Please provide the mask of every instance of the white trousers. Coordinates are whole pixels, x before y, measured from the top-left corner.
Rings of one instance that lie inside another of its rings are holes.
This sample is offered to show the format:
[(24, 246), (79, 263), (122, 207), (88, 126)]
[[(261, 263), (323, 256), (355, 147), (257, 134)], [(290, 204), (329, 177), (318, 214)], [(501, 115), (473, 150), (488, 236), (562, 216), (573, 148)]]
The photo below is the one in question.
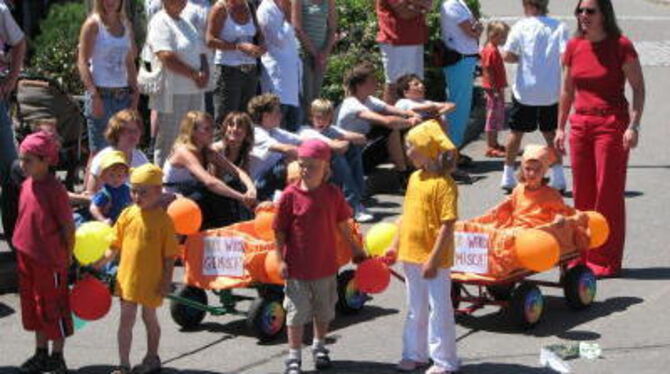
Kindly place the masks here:
[(454, 311), (451, 301), (451, 288), (450, 269), (439, 269), (436, 277), (432, 279), (423, 279), (420, 264), (408, 263), (404, 262), (403, 267), (406, 279), (408, 312), (403, 335), (403, 349), (402, 358), (419, 362), (427, 362), (429, 357), (433, 360), (434, 365), (449, 371), (458, 371), (459, 363), (456, 349)]

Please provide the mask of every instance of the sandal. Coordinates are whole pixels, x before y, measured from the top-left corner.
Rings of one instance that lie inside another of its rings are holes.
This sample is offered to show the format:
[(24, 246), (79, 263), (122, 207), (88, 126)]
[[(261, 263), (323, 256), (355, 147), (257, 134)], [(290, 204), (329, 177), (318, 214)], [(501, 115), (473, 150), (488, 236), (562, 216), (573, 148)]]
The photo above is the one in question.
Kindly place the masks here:
[(126, 366), (119, 366), (111, 372), (109, 373), (112, 374), (130, 374), (131, 372), (131, 371), (130, 367)]
[(149, 374), (159, 372), (161, 369), (161, 361), (158, 355), (154, 356), (147, 356), (143, 359), (142, 363), (134, 367), (131, 371), (132, 374)]
[(48, 356), (45, 354), (36, 353), (25, 361), (19, 368), (19, 371), (24, 374), (42, 373), (43, 372), (48, 371), (49, 367), (48, 366)]

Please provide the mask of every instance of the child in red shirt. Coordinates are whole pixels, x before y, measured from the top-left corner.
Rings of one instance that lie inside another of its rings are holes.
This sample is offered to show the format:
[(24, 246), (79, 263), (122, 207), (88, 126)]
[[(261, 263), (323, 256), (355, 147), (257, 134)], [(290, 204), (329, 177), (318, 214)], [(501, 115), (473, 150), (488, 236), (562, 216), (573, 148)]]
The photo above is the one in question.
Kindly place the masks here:
[[(73, 333), (67, 281), (67, 271), (70, 264), (74, 240), (75, 227), (66, 189), (62, 185), (50, 171), (49, 167), (57, 164), (59, 147), (55, 137), (45, 132), (41, 131), (27, 136), (20, 146), (20, 165), (27, 178), (22, 184), (19, 202), (19, 212), (12, 240), (17, 250), (17, 258), (23, 327), (29, 331), (36, 331), (36, 353), (20, 366), (21, 372), (43, 372), (48, 371), (59, 374), (67, 373), (67, 368), (63, 356), (64, 340)], [(52, 341), (52, 352), (50, 357), (48, 342)]]
[(287, 311), (289, 354), (286, 364), (285, 374), (301, 374), (301, 348), (304, 324), (313, 320), (314, 338), (312, 349), (316, 369), (323, 369), (332, 365), (325, 345), (325, 339), (330, 321), (334, 318), (337, 299), (337, 285), (336, 276), (338, 269), (336, 257), (336, 230), (339, 230), (351, 246), (354, 259), (359, 260), (365, 256), (361, 248), (355, 241), (348, 223), (352, 213), (341, 191), (335, 186), (326, 182), (328, 177), (331, 152), (329, 146), (325, 142), (318, 140), (307, 140), (298, 147), (298, 163), (300, 167), (300, 180), (285, 189), (278, 203), (278, 212), (274, 222), (274, 227), (278, 254), (283, 260), (280, 266), (282, 276), (286, 279), (284, 306)]
[(498, 47), (504, 44), (510, 27), (505, 23), (500, 21), (491, 21), (487, 27), (487, 42), (481, 53), (481, 65), (483, 70), (482, 85), (485, 91), (487, 102), (486, 109), (487, 111), (485, 129), (487, 136), (487, 146), (486, 157), (505, 157), (504, 147), (498, 143), (498, 131), (505, 129), (505, 113), (504, 90), (507, 85), (506, 73), (503, 59), (499, 51)]

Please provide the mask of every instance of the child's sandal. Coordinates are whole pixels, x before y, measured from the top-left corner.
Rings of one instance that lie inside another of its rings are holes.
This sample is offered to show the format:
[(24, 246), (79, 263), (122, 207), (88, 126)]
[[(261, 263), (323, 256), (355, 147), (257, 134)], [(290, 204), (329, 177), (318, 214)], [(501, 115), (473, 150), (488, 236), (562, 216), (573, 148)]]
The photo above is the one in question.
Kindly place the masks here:
[(159, 356), (148, 356), (144, 358), (141, 364), (133, 368), (131, 372), (133, 374), (146, 374), (155, 373), (161, 370), (161, 362)]
[(109, 374), (130, 374), (131, 372), (131, 371), (130, 367), (126, 366), (119, 366)]

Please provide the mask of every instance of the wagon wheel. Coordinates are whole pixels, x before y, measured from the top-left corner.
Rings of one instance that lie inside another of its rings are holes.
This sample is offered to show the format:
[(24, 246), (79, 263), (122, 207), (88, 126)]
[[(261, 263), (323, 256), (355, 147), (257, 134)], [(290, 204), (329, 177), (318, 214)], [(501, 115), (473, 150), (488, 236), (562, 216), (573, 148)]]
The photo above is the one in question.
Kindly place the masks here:
[(362, 309), (369, 298), (367, 294), (359, 291), (356, 287), (354, 279), (355, 274), (355, 270), (347, 270), (337, 275), (337, 284), (338, 296), (337, 309), (344, 314), (353, 314), (357, 313)]
[(170, 303), (170, 310), (173, 321), (185, 329), (190, 329), (194, 328), (200, 324), (206, 315), (205, 307), (207, 307), (208, 302), (206, 292), (202, 289), (195, 287), (182, 285), (177, 288), (175, 294), (176, 296), (202, 305), (204, 308), (198, 308), (184, 304), (178, 300), (172, 299)]
[(247, 326), (260, 341), (267, 341), (273, 339), (282, 332), (286, 324), (286, 313), (282, 305), (282, 301), (275, 298), (263, 298), (262, 297), (253, 301), (249, 309), (247, 316)]
[(512, 295), (514, 289), (515, 283), (510, 283), (508, 284), (500, 284), (490, 285), (486, 286), (486, 289), (493, 299), (497, 301), (506, 301), (510, 299)]
[(562, 280), (565, 298), (568, 305), (575, 310), (583, 309), (591, 305), (595, 297), (597, 289), (596, 278), (593, 272), (587, 267), (583, 265), (577, 265), (567, 271)]
[(544, 298), (540, 290), (536, 285), (529, 283), (522, 283), (519, 287), (514, 290), (512, 294), (508, 311), (510, 320), (514, 325), (524, 329), (530, 328), (536, 325), (541, 319), (544, 309)]

